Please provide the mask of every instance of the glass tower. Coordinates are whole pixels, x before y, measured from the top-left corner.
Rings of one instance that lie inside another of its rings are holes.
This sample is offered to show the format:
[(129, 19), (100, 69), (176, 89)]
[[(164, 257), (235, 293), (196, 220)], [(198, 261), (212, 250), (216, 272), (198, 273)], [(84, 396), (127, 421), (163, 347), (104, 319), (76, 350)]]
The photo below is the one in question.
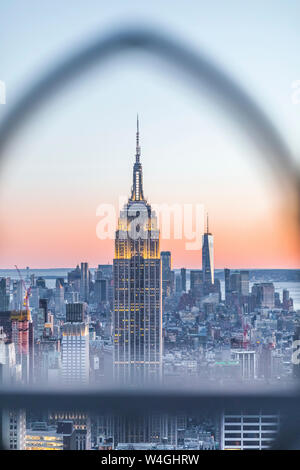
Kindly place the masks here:
[(205, 294), (209, 293), (211, 287), (214, 283), (214, 265), (213, 242), (213, 235), (209, 232), (208, 219), (207, 217), (207, 226), (206, 233), (204, 233), (202, 241), (202, 261), (203, 283), (203, 288)]

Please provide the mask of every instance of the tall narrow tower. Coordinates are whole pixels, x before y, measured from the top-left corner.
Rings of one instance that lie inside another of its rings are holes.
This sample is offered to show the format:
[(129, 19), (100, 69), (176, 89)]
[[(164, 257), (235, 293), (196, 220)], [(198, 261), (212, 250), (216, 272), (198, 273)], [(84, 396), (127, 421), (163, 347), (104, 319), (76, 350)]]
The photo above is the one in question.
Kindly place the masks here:
[(142, 166), (140, 162), (139, 121), (137, 117), (136, 148), (135, 162), (133, 168), (133, 184), (130, 198), (121, 211), (115, 236), (114, 279), (114, 376), (118, 382), (128, 385), (134, 385), (160, 381), (162, 368), (162, 320), (161, 297), (161, 272), (159, 242), (159, 233), (156, 217), (150, 206), (144, 198), (143, 189)]
[(211, 287), (214, 283), (214, 264), (213, 241), (213, 235), (209, 231), (208, 214), (207, 217), (207, 224), (206, 231), (203, 236), (202, 245), (202, 261), (203, 283), (203, 288), (205, 294), (209, 293)]

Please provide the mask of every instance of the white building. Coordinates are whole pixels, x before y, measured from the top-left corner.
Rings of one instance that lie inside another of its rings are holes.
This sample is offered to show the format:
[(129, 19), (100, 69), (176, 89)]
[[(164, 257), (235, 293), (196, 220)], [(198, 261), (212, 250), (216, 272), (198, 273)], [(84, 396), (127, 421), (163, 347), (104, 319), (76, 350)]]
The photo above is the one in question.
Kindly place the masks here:
[(64, 383), (73, 384), (87, 384), (89, 381), (89, 331), (88, 326), (85, 322), (79, 323), (75, 322), (73, 323), (65, 323), (62, 328), (62, 341), (61, 345), (62, 351), (62, 379)]
[[(14, 450), (25, 450), (26, 420), (26, 414), (24, 410), (11, 410), (4, 409), (2, 412), (2, 421), (0, 418), (0, 424), (2, 428), (2, 435), (3, 445), (5, 449)], [(16, 363), (15, 344), (6, 342), (6, 338), (2, 328), (0, 326), (0, 384), (3, 383), (7, 384), (16, 383), (21, 381), (21, 366)]]
[(232, 350), (232, 354), (233, 360), (239, 361), (240, 366), (241, 370), (241, 377), (246, 380), (248, 380), (255, 379), (257, 375), (256, 368), (256, 353), (254, 350), (238, 349), (236, 350)]
[(221, 423), (221, 450), (247, 450), (245, 449), (257, 450), (266, 449), (270, 447), (277, 436), (279, 430), (280, 422), (279, 414), (267, 414), (260, 411), (255, 414), (240, 413), (232, 414), (222, 414)]
[(12, 450), (25, 450), (26, 422), (26, 414), (25, 410), (11, 410), (3, 410), (2, 415), (2, 433), (3, 445), (5, 449)]

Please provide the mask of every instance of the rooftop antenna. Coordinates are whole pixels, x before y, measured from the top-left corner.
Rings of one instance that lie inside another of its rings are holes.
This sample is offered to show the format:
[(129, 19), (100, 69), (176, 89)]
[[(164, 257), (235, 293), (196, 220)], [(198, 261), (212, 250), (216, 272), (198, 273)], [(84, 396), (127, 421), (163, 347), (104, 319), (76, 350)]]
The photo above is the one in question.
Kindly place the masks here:
[(137, 113), (137, 123), (136, 140), (136, 162), (139, 163), (140, 159), (140, 154), (141, 152), (139, 140), (139, 117)]

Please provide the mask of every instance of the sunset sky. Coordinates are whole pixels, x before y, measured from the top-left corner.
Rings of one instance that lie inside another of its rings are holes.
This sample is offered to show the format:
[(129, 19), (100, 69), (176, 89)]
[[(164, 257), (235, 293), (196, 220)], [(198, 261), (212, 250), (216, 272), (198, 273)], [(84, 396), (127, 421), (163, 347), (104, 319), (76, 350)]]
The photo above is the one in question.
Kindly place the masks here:
[[(214, 235), (216, 268), (299, 268), (298, 228), (291, 215), (290, 201), (285, 198), (280, 181), (261, 160), (254, 145), (206, 93), (200, 94), (188, 83), (178, 79), (168, 68), (139, 54), (132, 54), (111, 62), (105, 69), (95, 69), (50, 100), (30, 119), (9, 148), (0, 175), (0, 268), (12, 268), (14, 264), (33, 268), (70, 267), (87, 260), (91, 266), (113, 261), (113, 240), (98, 240), (96, 208), (102, 203), (117, 205), (119, 196), (129, 196), (132, 182), (132, 169), (135, 151), (135, 121), (137, 111), (140, 116), (144, 193), (151, 203), (203, 204), (210, 217), (210, 229)], [(72, 10), (67, 2), (4, 1), (0, 8), (1, 22), (0, 41), (2, 45), (0, 79), (5, 81), (7, 89), (7, 105), (0, 105), (0, 120), (28, 86), (67, 53), (97, 35), (104, 35), (124, 22), (156, 24), (164, 33), (183, 41), (196, 50), (202, 51), (244, 87), (272, 119), (295, 154), (299, 155), (300, 106), (291, 103), (291, 83), (300, 78), (299, 25), (300, 3), (292, 1), (255, 0), (246, 5), (242, 1), (222, 0), (187, 2), (167, 0), (163, 2), (127, 1), (72, 1)], [(162, 240), (161, 249), (172, 251), (174, 267), (201, 268), (201, 251), (185, 251), (186, 240)]]

